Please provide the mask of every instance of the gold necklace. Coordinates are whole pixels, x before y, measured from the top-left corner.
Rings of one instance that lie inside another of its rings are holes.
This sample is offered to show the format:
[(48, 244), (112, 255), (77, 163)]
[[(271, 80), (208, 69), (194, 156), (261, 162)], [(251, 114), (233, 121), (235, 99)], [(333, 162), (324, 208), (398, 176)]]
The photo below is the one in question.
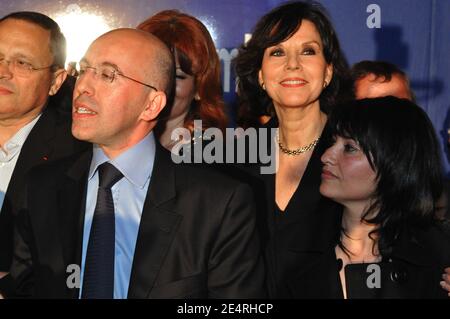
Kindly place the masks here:
[(311, 142), (310, 144), (299, 148), (294, 150), (290, 150), (284, 147), (280, 141), (279, 134), (279, 128), (277, 128), (276, 135), (277, 142), (279, 147), (282, 152), (288, 155), (295, 156), (296, 156), (311, 150), (315, 147), (318, 142), (320, 138), (320, 137)]

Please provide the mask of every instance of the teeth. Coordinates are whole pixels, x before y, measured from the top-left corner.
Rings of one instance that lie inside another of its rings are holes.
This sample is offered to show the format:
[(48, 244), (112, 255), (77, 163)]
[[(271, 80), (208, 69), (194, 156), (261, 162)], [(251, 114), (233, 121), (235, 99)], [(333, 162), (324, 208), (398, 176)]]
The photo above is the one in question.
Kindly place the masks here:
[(290, 80), (288, 81), (283, 81), (282, 83), (284, 84), (295, 85), (307, 83), (305, 81), (295, 80)]
[(77, 107), (77, 113), (82, 114), (96, 114), (96, 113), (87, 109), (83, 107), (79, 107), (78, 109)]

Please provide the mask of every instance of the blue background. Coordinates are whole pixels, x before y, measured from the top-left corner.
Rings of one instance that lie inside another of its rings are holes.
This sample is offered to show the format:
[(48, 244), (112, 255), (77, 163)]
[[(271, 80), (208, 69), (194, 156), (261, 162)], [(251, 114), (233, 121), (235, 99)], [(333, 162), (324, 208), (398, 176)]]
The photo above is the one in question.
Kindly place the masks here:
[[(390, 61), (400, 66), (409, 76), (419, 104), (425, 109), (431, 119), (442, 142), (445, 170), (450, 178), (450, 153), (447, 146), (447, 129), (450, 125), (450, 87), (446, 78), (450, 73), (450, 1), (446, 0), (321, 0), (320, 2), (326, 7), (333, 21), (344, 51), (350, 64), (366, 59), (378, 59)], [(66, 11), (76, 5), (84, 12), (90, 12), (104, 17), (111, 28), (122, 27), (134, 27), (149, 16), (161, 10), (175, 8), (195, 16), (205, 23), (212, 35), (222, 61), (225, 99), (233, 112), (235, 97), (234, 89), (235, 85), (234, 76), (229, 64), (230, 59), (237, 53), (236, 49), (244, 40), (244, 35), (251, 32), (253, 26), (260, 17), (272, 8), (284, 2), (279, 0), (229, 0), (225, 1), (215, 0), (92, 0), (88, 1), (42, 0), (2, 0), (0, 6), (0, 16), (14, 11), (25, 10), (39, 11), (53, 17)], [(371, 14), (366, 8), (374, 2), (381, 8), (381, 28), (369, 28), (365, 22)]]

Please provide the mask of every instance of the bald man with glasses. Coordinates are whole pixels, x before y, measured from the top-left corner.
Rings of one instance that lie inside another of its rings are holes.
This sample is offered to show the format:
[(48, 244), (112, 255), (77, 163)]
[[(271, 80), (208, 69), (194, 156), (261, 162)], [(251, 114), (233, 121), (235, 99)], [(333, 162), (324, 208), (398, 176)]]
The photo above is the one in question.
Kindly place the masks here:
[(169, 152), (158, 143), (153, 132), (159, 116), (174, 88), (175, 68), (173, 56), (169, 50), (160, 40), (148, 33), (132, 29), (119, 29), (104, 34), (92, 43), (79, 64), (79, 73), (74, 92), (72, 133), (76, 138), (93, 143), (92, 149), (81, 154), (37, 168), (30, 175), (26, 206), (17, 222), (15, 254), (11, 274), (16, 290), (16, 297), (105, 299), (142, 298), (264, 298), (264, 271), (255, 224), (255, 212), (250, 188), (206, 167), (174, 163)]

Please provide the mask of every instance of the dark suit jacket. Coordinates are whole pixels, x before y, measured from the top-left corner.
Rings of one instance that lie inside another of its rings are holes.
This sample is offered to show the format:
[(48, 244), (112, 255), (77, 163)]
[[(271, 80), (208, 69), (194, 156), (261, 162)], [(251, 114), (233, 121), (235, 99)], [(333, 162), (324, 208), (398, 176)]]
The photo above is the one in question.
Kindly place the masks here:
[(21, 150), (8, 187), (0, 214), (0, 271), (8, 271), (12, 260), (13, 232), (13, 228), (14, 219), (23, 200), (23, 195), (25, 187), (25, 176), (31, 168), (43, 163), (50, 162), (63, 157), (68, 156), (87, 148), (89, 144), (76, 140), (71, 133), (71, 122), (70, 115), (64, 117), (59, 114), (52, 98), (50, 98), (49, 103), (43, 112), (40, 118), (31, 131)]
[[(447, 227), (434, 226), (426, 230), (414, 230), (415, 240), (403, 234), (399, 237), (391, 255), (380, 263), (380, 283), (379, 288), (367, 288), (367, 280), (374, 281), (368, 277), (374, 274), (373, 270), (367, 271), (367, 264), (360, 264), (348, 265), (346, 269), (346, 276), (347, 298), (382, 298), (391, 299), (395, 298), (408, 299), (448, 298), (447, 292), (440, 287), (439, 283), (445, 267), (450, 265), (450, 233)], [(284, 287), (281, 297), (303, 299), (343, 299), (343, 295), (339, 273), (342, 265), (337, 261), (334, 248), (336, 244), (336, 231), (320, 229), (321, 225), (315, 224), (305, 236), (305, 241), (294, 243), (290, 248), (291, 260), (295, 260), (298, 266), (295, 275), (283, 281)]]
[[(158, 144), (154, 167), (141, 219), (129, 286), (128, 298), (241, 298), (264, 297), (264, 269), (256, 232), (253, 202), (250, 188), (207, 168), (190, 165), (177, 165), (172, 162), (169, 153)], [(17, 296), (28, 296), (50, 298), (78, 298), (79, 289), (68, 289), (66, 267), (71, 264), (80, 265), (82, 245), (87, 178), (92, 152), (90, 151), (34, 170), (28, 188), (28, 208), (24, 209), (17, 224), (17, 239), (11, 277), (15, 283)]]

